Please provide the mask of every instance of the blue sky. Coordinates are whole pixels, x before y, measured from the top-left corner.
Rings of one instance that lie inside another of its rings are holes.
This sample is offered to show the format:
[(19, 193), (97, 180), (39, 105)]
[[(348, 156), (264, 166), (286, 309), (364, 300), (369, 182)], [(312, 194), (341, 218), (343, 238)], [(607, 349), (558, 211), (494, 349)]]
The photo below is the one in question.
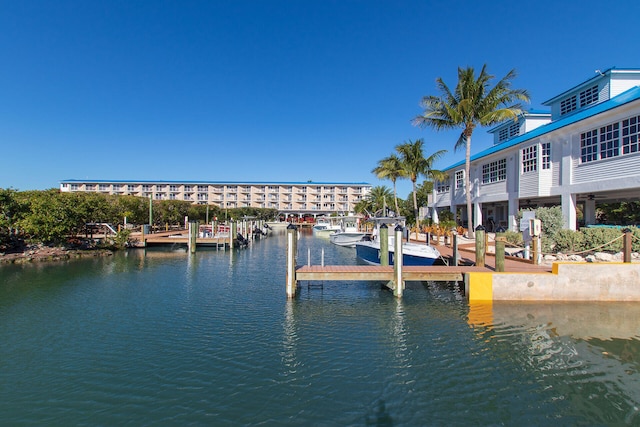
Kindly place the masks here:
[[(444, 167), (459, 160), (465, 154), (452, 150), (459, 132), (441, 132), (413, 127), (410, 120), (421, 112), (419, 102), (423, 95), (438, 94), (434, 80), (440, 76), (453, 88), (458, 66), (480, 68), (486, 63), (490, 72), (499, 78), (515, 67), (518, 74), (513, 87), (528, 89), (533, 100), (527, 108), (541, 109), (544, 101), (593, 76), (596, 69), (640, 67), (638, 21), (640, 2), (627, 0), (606, 3), (584, 0), (518, 2), (497, 0), (489, 2), (479, 1), (278, 0), (242, 1), (61, 1), (0, 0), (0, 188), (12, 187), (19, 190), (56, 188), (63, 179), (366, 182), (391, 186), (390, 182), (377, 180), (370, 171), (400, 143), (423, 137), (427, 154), (445, 148), (449, 153), (434, 166)], [(478, 152), (492, 143), (484, 128), (475, 131), (471, 151)], [(399, 195), (406, 198), (412, 187), (407, 180), (398, 184)]]

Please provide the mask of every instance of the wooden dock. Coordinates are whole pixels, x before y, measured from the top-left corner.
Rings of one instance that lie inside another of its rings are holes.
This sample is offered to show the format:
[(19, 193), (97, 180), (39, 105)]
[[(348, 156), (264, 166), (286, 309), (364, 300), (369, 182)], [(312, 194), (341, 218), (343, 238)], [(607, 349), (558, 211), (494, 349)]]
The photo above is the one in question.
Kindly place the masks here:
[[(313, 266), (303, 266), (296, 268), (295, 276), (298, 281), (378, 281), (392, 281), (394, 278), (394, 266), (362, 265), (340, 265), (322, 266), (317, 265)], [(489, 268), (472, 266), (402, 266), (402, 280), (407, 281), (463, 281), (465, 274), (472, 272), (490, 272)]]
[[(173, 245), (188, 246), (189, 242), (188, 230), (174, 230), (172, 231), (156, 232), (152, 234), (133, 233), (132, 237), (138, 240), (138, 247), (157, 246), (165, 245), (169, 246)], [(228, 235), (222, 235), (224, 236), (204, 237), (196, 237), (196, 245), (200, 247), (214, 247), (225, 248), (230, 246), (230, 239)]]

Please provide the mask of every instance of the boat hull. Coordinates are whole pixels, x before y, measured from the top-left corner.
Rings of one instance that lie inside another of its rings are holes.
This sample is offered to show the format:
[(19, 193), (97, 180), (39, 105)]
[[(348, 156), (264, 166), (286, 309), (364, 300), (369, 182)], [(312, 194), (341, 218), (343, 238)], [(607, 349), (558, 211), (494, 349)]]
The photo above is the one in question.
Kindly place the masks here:
[[(403, 265), (414, 266), (432, 266), (440, 256), (439, 252), (435, 248), (425, 245), (403, 244)], [(380, 265), (380, 247), (378, 242), (371, 242), (363, 241), (355, 244), (357, 256), (366, 263), (374, 265)], [(390, 247), (388, 265), (393, 265), (395, 256), (392, 246)]]
[(366, 233), (360, 232), (337, 232), (329, 236), (330, 242), (340, 246), (355, 247), (355, 244), (363, 239)]

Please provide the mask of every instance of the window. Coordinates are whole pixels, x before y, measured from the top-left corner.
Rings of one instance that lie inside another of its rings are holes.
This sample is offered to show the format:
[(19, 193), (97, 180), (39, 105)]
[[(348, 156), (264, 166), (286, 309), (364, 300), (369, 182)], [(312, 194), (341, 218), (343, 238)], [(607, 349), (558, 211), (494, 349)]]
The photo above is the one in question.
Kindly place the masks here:
[(635, 153), (639, 151), (640, 120), (640, 116), (636, 116), (622, 121), (622, 142), (623, 154)]
[(207, 201), (208, 199), (208, 194), (204, 193), (198, 193), (197, 198), (198, 201)]
[(142, 187), (143, 191), (147, 192), (152, 191), (152, 185), (143, 185)]
[(580, 103), (580, 107), (592, 104), (597, 102), (599, 98), (598, 90), (598, 86), (596, 85), (583, 91), (579, 93)]
[(177, 185), (170, 185), (170, 191), (175, 192), (179, 191), (179, 186)]
[(131, 192), (135, 192), (136, 190), (136, 186), (134, 185), (127, 185), (127, 191)]
[(190, 185), (186, 185), (185, 184), (184, 189), (185, 192), (192, 191), (192, 186)]
[(499, 130), (498, 139), (501, 142), (513, 137), (519, 135), (520, 131), (520, 124), (521, 123), (517, 122), (507, 126), (506, 126)]
[(520, 130), (520, 123), (515, 123), (509, 126), (509, 137), (513, 137), (518, 135)]
[(509, 129), (505, 127), (506, 128), (500, 129), (499, 134), (499, 141), (504, 141), (508, 139), (509, 135)]
[(541, 144), (541, 155), (542, 153), (541, 162), (541, 167), (543, 170), (550, 169), (551, 167), (551, 149), (550, 142), (546, 142)]
[(455, 172), (455, 188), (457, 189), (464, 188), (464, 170), (460, 170)]
[(604, 127), (600, 128), (600, 157), (601, 159), (613, 157), (619, 155), (619, 123), (615, 123)]
[(99, 190), (102, 191), (108, 191), (109, 189), (109, 185), (105, 184), (99, 184)]
[(441, 194), (448, 193), (450, 190), (450, 184), (448, 179), (447, 181), (443, 182), (437, 182), (436, 185), (436, 192), (437, 194)]
[(208, 186), (204, 185), (198, 185), (197, 187), (197, 191), (200, 192), (207, 192), (208, 190)]
[(79, 187), (78, 184), (71, 184), (70, 189), (72, 191), (77, 191)]
[(599, 130), (595, 129), (581, 134), (581, 162), (584, 163), (597, 160), (597, 137), (598, 131)]
[(506, 159), (502, 159), (483, 165), (482, 173), (483, 171), (482, 180), (483, 184), (487, 184), (506, 180)]
[(577, 99), (576, 95), (574, 95), (560, 102), (560, 114), (563, 115), (568, 113), (576, 109), (577, 107)]
[(537, 171), (537, 167), (538, 147), (537, 145), (532, 145), (522, 150), (522, 173), (533, 172)]

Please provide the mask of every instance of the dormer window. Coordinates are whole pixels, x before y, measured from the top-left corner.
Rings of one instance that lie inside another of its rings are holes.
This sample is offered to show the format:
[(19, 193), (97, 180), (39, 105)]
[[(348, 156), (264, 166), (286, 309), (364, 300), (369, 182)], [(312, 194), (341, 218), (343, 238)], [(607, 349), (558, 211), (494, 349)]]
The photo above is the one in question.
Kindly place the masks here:
[(599, 98), (598, 87), (597, 85), (593, 86), (593, 87), (586, 89), (579, 94), (580, 100), (580, 106), (582, 107), (598, 102)]
[(520, 127), (520, 123), (516, 122), (507, 127), (506, 125), (504, 128), (500, 129), (498, 137), (500, 142), (504, 141), (513, 137), (519, 135)]
[(574, 95), (560, 102), (560, 114), (563, 115), (575, 110), (577, 107), (577, 97), (578, 96)]

